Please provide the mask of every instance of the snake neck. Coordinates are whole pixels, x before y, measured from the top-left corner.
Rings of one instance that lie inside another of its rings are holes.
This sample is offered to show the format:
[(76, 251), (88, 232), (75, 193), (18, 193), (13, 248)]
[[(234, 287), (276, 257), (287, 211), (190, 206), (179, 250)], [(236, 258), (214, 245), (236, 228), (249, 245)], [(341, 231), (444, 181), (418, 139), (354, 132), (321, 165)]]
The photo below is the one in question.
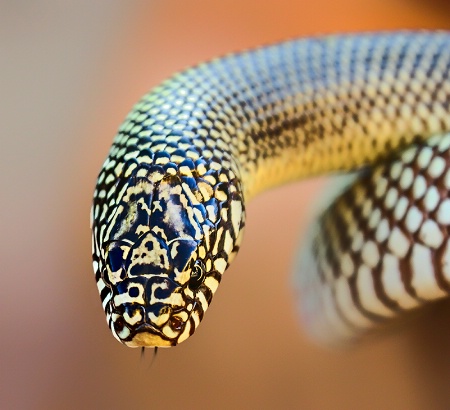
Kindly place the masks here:
[(192, 142), (216, 169), (230, 169), (241, 178), (245, 200), (271, 187), (304, 177), (332, 171), (352, 170), (375, 161), (416, 140), (450, 129), (449, 102), (450, 98), (449, 75), (450, 57), (448, 53), (450, 38), (447, 33), (429, 34), (402, 33), (377, 35), (332, 37), (293, 41), (274, 47), (261, 48), (252, 53), (232, 55), (200, 66), (180, 74), (165, 84), (172, 95), (175, 89), (180, 99), (189, 94), (192, 102), (189, 124), (193, 126)]
[(106, 205), (116, 200), (115, 178), (129, 178), (135, 168), (144, 164), (161, 167), (169, 176), (178, 171), (180, 178), (195, 178), (196, 187), (191, 194), (205, 205), (210, 195), (201, 196), (201, 185), (220, 199), (222, 190), (247, 201), (261, 191), (292, 180), (332, 171), (352, 170), (375, 161), (412, 142), (450, 129), (450, 35), (446, 33), (406, 33), (353, 36), (337, 36), (298, 40), (214, 60), (185, 71), (168, 80), (144, 97), (133, 109), (120, 129), (100, 176), (96, 196), (97, 204), (95, 218), (107, 218), (111, 208)]

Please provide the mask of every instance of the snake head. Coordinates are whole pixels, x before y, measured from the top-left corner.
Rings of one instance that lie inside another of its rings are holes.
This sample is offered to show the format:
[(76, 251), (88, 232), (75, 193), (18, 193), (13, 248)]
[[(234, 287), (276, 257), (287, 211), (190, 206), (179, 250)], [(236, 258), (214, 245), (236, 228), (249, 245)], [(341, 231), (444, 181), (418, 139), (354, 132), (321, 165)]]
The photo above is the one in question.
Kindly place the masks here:
[(243, 208), (241, 198), (231, 186), (218, 183), (213, 187), (212, 179), (194, 178), (195, 164), (189, 160), (190, 176), (180, 174), (181, 165), (171, 172), (159, 166), (140, 165), (115, 188), (119, 198), (113, 211), (108, 217), (108, 237), (103, 246), (103, 266), (102, 279), (109, 293), (105, 307), (108, 322), (114, 336), (129, 347), (164, 347), (173, 346), (185, 340), (194, 333), (211, 301), (224, 272), (238, 248), (243, 225)]

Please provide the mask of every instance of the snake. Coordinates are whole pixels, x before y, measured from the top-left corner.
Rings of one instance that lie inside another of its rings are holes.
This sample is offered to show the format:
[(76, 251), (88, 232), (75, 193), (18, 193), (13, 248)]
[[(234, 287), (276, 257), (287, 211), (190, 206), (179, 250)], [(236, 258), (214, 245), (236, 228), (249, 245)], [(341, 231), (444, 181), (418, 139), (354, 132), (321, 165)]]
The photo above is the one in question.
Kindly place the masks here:
[[(241, 247), (248, 201), (267, 189), (315, 175), (351, 173), (351, 183), (337, 192), (336, 200), (315, 219), (301, 252), (294, 283), (304, 329), (316, 340), (326, 343), (345, 342), (450, 294), (450, 32), (440, 31), (396, 31), (319, 36), (295, 39), (226, 55), (178, 72), (145, 95), (133, 108), (117, 132), (97, 180), (91, 214), (93, 268), (108, 326), (117, 340), (129, 347), (172, 347), (188, 339), (199, 326), (226, 270)], [(284, 220), (284, 203), (276, 203), (269, 218)]]

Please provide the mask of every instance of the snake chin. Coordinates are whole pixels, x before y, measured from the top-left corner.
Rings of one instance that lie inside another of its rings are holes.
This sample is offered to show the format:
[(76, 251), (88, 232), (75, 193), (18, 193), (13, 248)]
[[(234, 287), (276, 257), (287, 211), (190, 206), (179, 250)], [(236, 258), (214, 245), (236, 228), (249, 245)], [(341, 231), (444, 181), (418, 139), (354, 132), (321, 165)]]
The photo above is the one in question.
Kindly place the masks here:
[(129, 347), (170, 347), (174, 345), (171, 342), (166, 340), (160, 336), (149, 332), (140, 332), (135, 335), (132, 340), (124, 343)]

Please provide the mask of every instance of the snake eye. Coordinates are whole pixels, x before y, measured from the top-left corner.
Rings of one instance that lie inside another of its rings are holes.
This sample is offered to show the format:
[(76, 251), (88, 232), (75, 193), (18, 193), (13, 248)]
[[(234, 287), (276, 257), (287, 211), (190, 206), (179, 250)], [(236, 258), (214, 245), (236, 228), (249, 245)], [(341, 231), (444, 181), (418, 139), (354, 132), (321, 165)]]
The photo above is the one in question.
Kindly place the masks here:
[(194, 265), (192, 269), (191, 276), (189, 280), (189, 288), (192, 290), (197, 290), (203, 282), (205, 278), (205, 267), (203, 263), (199, 260), (197, 260)]
[(108, 256), (108, 260), (110, 268), (112, 272), (115, 272), (122, 268), (123, 264), (123, 252), (121, 248), (117, 246), (109, 250)]

